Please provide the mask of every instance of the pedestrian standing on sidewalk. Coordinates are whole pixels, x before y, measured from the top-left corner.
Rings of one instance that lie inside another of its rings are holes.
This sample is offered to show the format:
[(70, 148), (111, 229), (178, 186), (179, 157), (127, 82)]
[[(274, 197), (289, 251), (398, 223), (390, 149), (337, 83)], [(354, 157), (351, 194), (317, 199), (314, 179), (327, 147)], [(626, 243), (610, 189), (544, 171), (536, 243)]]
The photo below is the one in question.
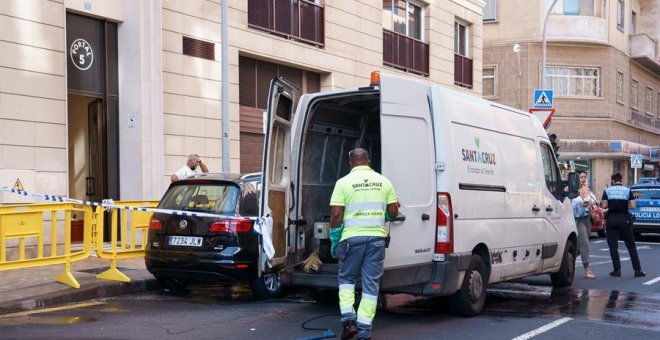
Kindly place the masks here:
[(635, 209), (636, 205), (631, 189), (621, 184), (622, 178), (621, 173), (617, 173), (611, 176), (613, 185), (604, 191), (601, 204), (604, 209), (609, 209), (606, 216), (607, 241), (609, 248), (613, 264), (613, 271), (608, 275), (617, 277), (621, 276), (621, 267), (618, 249), (618, 241), (619, 237), (623, 240), (628, 250), (631, 259), (635, 277), (643, 277), (647, 275), (641, 270), (641, 266), (636, 246), (632, 232), (632, 218), (628, 209)]
[[(390, 181), (370, 168), (369, 153), (364, 149), (358, 148), (349, 152), (350, 173), (337, 181), (330, 200), (331, 210), (330, 224), (332, 228), (338, 228), (343, 224), (340, 241), (335, 251), (338, 261), (339, 302), (343, 329), (341, 339), (351, 339), (357, 334), (359, 339), (371, 339), (372, 323), (376, 312), (380, 278), (383, 274), (387, 231), (385, 227), (386, 212), (393, 217), (398, 214), (398, 206), (396, 194)], [(357, 314), (354, 308), (355, 298), (355, 284), (359, 274), (361, 278), (362, 295)]]
[(584, 278), (589, 279), (595, 279), (595, 276), (589, 265), (590, 254), (589, 247), (589, 236), (591, 228), (589, 208), (592, 203), (589, 190), (586, 186), (582, 186), (579, 191), (579, 196), (572, 200), (573, 211), (577, 227), (578, 235), (578, 248), (581, 258), (585, 273), (584, 274)]

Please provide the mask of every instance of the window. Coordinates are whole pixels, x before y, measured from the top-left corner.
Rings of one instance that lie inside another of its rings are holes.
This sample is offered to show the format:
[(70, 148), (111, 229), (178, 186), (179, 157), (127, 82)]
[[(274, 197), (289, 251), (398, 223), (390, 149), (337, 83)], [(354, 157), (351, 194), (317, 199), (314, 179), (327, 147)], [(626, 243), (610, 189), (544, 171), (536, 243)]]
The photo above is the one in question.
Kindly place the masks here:
[(567, 15), (580, 15), (580, 5), (578, 0), (564, 0), (564, 14)]
[(483, 21), (496, 21), (497, 19), (497, 0), (486, 0), (486, 5), (484, 9)]
[(559, 0), (552, 9), (552, 14), (565, 15), (574, 15), (587, 16), (604, 17), (604, 13), (606, 10), (606, 0)]
[(455, 37), (455, 55), (454, 62), (455, 60), (454, 75), (454, 83), (459, 86), (471, 88), (472, 86), (472, 59), (469, 58), (469, 25), (465, 22), (457, 20), (455, 23), (454, 39)]
[(653, 115), (653, 89), (649, 87), (646, 87), (645, 100), (645, 107), (646, 111), (645, 112), (649, 115)]
[(632, 80), (631, 83), (631, 100), (630, 98), (631, 103), (631, 107), (635, 109), (638, 109), (638, 83), (636, 80)]
[(469, 29), (468, 24), (460, 21), (455, 21), (455, 30), (454, 34), (455, 42), (455, 54), (462, 55), (460, 56), (468, 57), (468, 53), (469, 43), (468, 45)]
[(211, 60), (215, 60), (215, 56), (214, 52), (215, 48), (213, 43), (208, 42), (183, 36), (183, 45), (182, 50), (184, 55), (187, 55), (201, 58)]
[(316, 3), (316, 1), (302, 0), (295, 1), (267, 0), (247, 0), (248, 27), (259, 29), (280, 36), (317, 46), (324, 46), (324, 7)]
[(601, 96), (600, 85), (600, 68), (573, 67), (553, 66), (548, 66), (546, 69), (546, 83), (554, 92), (555, 96), (599, 97)]
[(616, 87), (616, 101), (621, 104), (623, 104), (623, 91), (624, 83), (623, 85), (624, 80), (624, 76), (622, 72), (618, 71), (617, 70)]
[(422, 10), (421, 6), (417, 5), (410, 1), (402, 0), (397, 1), (389, 0), (383, 0), (383, 21), (384, 27), (400, 34), (419, 40), (423, 40), (422, 32)]
[(617, 0), (617, 28), (623, 31), (624, 29), (624, 19), (625, 13), (624, 11), (625, 7), (624, 0)]
[(545, 144), (541, 144), (542, 153), (541, 153), (543, 165), (544, 175), (545, 182), (548, 189), (557, 199), (561, 199), (563, 192), (563, 183), (560, 176), (558, 167), (556, 161), (554, 157), (554, 153), (550, 145), (543, 143)]
[(484, 67), (482, 72), (483, 82), (483, 90), (482, 95), (485, 97), (492, 97), (496, 96), (497, 91), (496, 86), (496, 66), (490, 67)]
[(411, 1), (405, 0), (383, 0), (383, 63), (388, 66), (400, 69), (409, 72), (425, 75), (429, 75), (429, 44), (422, 41), (424, 29), (423, 22), (423, 8), (419, 5)]

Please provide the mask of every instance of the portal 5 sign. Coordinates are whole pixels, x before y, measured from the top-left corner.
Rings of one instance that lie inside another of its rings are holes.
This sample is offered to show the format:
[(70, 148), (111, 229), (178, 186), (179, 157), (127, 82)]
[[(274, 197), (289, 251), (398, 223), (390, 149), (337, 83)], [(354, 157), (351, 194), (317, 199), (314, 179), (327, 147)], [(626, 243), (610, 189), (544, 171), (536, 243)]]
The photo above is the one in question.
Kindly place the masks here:
[(75, 67), (83, 71), (89, 69), (92, 65), (94, 57), (93, 51), (90, 44), (86, 40), (82, 39), (76, 39), (71, 45), (70, 49), (70, 53), (71, 59)]

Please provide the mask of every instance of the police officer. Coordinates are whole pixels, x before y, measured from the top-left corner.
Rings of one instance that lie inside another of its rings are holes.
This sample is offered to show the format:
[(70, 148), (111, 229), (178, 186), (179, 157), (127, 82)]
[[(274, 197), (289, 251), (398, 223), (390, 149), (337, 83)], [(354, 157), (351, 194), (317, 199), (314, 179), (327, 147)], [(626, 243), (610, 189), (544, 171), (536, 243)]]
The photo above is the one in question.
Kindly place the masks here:
[[(359, 339), (367, 339), (371, 338), (372, 322), (376, 313), (379, 284), (383, 271), (387, 232), (385, 225), (385, 211), (391, 216), (398, 215), (398, 206), (396, 194), (390, 181), (370, 168), (369, 153), (360, 147), (349, 152), (350, 173), (337, 181), (331, 197), (331, 227), (335, 228), (344, 225), (340, 241), (335, 252), (339, 260), (338, 267), (339, 302), (343, 328), (342, 339), (351, 339), (357, 334)], [(355, 301), (355, 282), (361, 272), (362, 299), (356, 314), (353, 306)]]
[(647, 275), (641, 270), (641, 266), (636, 246), (632, 232), (632, 221), (628, 209), (635, 209), (636, 203), (632, 195), (630, 188), (621, 185), (622, 177), (620, 173), (616, 173), (611, 177), (613, 185), (604, 191), (601, 204), (604, 209), (609, 209), (606, 215), (607, 242), (609, 247), (614, 269), (609, 275), (617, 277), (621, 276), (621, 267), (618, 250), (618, 242), (619, 236), (623, 240), (628, 250), (631, 259), (635, 277), (643, 277)]

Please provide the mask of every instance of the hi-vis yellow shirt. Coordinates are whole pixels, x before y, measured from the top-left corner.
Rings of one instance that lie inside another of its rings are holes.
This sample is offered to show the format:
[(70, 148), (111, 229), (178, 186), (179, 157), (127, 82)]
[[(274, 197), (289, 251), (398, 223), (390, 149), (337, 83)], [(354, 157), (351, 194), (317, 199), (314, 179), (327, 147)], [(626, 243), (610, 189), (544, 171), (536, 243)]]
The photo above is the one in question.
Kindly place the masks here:
[(387, 237), (385, 226), (385, 213), (387, 204), (397, 203), (397, 196), (390, 181), (367, 166), (357, 166), (352, 169), (350, 173), (337, 181), (330, 202), (330, 206), (344, 206), (343, 218), (344, 228), (341, 239), (342, 241), (350, 237), (363, 236), (372, 236)]

